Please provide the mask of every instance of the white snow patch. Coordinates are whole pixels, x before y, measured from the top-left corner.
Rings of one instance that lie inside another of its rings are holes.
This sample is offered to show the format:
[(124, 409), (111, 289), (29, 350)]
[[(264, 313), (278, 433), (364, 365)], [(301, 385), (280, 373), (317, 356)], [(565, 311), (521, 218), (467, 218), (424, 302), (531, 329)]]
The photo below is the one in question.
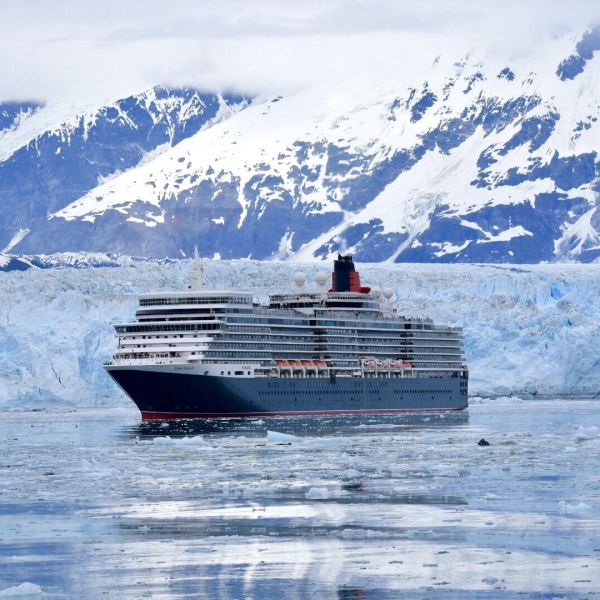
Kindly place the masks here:
[(25, 228), (20, 228), (14, 235), (6, 246), (2, 249), (1, 253), (7, 253), (11, 251), (17, 244), (19, 244), (30, 231), (29, 229)]
[[(435, 256), (439, 257), (443, 256), (447, 254), (453, 254), (459, 252), (463, 250), (470, 244), (470, 240), (466, 240), (463, 244), (457, 245), (453, 244), (449, 242), (445, 242), (439, 245), (440, 249), (436, 253), (435, 251)], [(436, 246), (436, 244), (431, 244), (432, 246)]]
[(533, 234), (520, 225), (518, 225), (503, 231), (496, 235), (490, 235), (485, 239), (481, 239), (477, 240), (477, 243), (481, 243), (500, 242), (508, 241), (516, 237), (527, 236), (533, 236)]
[(571, 254), (578, 255), (586, 244), (590, 249), (600, 247), (600, 236), (592, 224), (592, 219), (597, 209), (595, 205), (583, 215), (574, 224), (568, 224), (564, 227), (562, 236), (555, 242), (554, 248), (557, 256), (565, 257)]

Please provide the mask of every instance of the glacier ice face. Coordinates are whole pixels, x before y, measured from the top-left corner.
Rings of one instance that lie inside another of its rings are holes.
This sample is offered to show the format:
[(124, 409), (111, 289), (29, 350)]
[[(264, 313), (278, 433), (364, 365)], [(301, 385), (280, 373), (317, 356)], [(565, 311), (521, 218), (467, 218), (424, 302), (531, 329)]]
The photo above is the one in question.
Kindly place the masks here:
[[(470, 392), (479, 395), (534, 393), (543, 394), (597, 394), (600, 387), (599, 349), (600, 338), (598, 298), (600, 294), (600, 265), (543, 265), (520, 267), (481, 265), (416, 265), (359, 265), (363, 280), (369, 285), (394, 288), (397, 307), (402, 314), (431, 316), (435, 321), (464, 327), (465, 353), (471, 374)], [(50, 269), (0, 274), (0, 407), (75, 406), (129, 406), (129, 402), (101, 367), (116, 348), (112, 323), (133, 320), (139, 292), (185, 289), (190, 273), (189, 261), (148, 261), (114, 268)], [(300, 266), (283, 262), (264, 263), (247, 260), (230, 261), (205, 261), (205, 283), (211, 287), (254, 290), (257, 297), (292, 288), (292, 276)], [(320, 263), (301, 264), (310, 284), (323, 267)]]

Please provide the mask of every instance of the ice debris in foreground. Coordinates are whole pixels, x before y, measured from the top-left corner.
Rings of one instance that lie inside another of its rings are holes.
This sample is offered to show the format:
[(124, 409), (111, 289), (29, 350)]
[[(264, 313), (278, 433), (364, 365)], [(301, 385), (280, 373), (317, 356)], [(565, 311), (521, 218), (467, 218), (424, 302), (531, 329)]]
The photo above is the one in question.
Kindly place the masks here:
[(306, 493), (306, 499), (319, 500), (329, 499), (330, 495), (329, 490), (323, 487), (311, 487)]
[(600, 429), (596, 426), (588, 426), (590, 427), (583, 426), (579, 426), (576, 431), (575, 436), (575, 441), (580, 442), (587, 441), (595, 438), (600, 436)]
[(302, 438), (298, 436), (267, 430), (267, 443), (289, 443), (302, 441)]
[(23, 598), (35, 596), (39, 596), (42, 592), (42, 588), (36, 584), (28, 582), (24, 582), (17, 586), (11, 587), (0, 591), (0, 598)]
[(169, 436), (165, 436), (163, 437), (155, 437), (153, 441), (155, 445), (168, 446), (202, 446), (207, 445), (202, 437), (202, 436), (185, 437), (179, 438), (173, 438)]

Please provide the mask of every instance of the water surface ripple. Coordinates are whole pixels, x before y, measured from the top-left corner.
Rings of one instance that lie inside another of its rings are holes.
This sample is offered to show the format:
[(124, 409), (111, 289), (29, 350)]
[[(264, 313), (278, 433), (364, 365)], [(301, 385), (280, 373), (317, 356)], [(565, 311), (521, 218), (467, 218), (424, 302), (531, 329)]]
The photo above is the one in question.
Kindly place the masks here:
[[(478, 401), (466, 412), (443, 415), (301, 418), (143, 424), (134, 410), (80, 410), (69, 412), (4, 412), (0, 429), (0, 591), (28, 581), (42, 588), (41, 597), (63, 598), (344, 598), (600, 598), (600, 435), (597, 402), (588, 400), (535, 400), (502, 399)], [(491, 445), (477, 446), (482, 437)]]

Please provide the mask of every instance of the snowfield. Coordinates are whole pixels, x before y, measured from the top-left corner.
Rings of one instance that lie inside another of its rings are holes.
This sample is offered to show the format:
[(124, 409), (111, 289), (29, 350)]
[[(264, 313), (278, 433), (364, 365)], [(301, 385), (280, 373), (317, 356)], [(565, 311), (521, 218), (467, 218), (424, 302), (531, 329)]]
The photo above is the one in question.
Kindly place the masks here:
[[(403, 315), (429, 315), (436, 321), (464, 327), (466, 357), (471, 373), (470, 393), (479, 396), (522, 394), (565, 395), (597, 394), (600, 389), (599, 327), (600, 265), (542, 265), (522, 267), (478, 265), (362, 265), (358, 266), (364, 281), (371, 285), (394, 288), (397, 307)], [(102, 363), (111, 357), (115, 347), (112, 324), (134, 320), (138, 293), (185, 289), (190, 271), (190, 261), (152, 262), (113, 268), (55, 269), (0, 273), (0, 408), (63, 406), (129, 406), (129, 401), (102, 369)], [(210, 287), (255, 290), (259, 299), (274, 291), (291, 289), (293, 272), (303, 267), (311, 283), (324, 264), (240, 261), (205, 261), (205, 281)]]

